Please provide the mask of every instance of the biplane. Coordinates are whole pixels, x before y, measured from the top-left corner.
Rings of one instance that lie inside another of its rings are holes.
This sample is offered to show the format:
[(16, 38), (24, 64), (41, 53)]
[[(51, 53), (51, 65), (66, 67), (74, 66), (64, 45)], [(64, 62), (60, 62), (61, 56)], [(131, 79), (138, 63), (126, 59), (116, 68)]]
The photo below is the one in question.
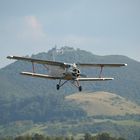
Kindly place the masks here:
[[(34, 77), (45, 78), (55, 80), (59, 80), (57, 86), (56, 84), (56, 89), (59, 90), (60, 88), (61, 87), (68, 82), (69, 82), (79, 89), (79, 91), (82, 91), (82, 86), (80, 85), (80, 81), (105, 81), (112, 80), (115, 78), (106, 77), (102, 77), (102, 72), (104, 67), (117, 67), (126, 66), (128, 65), (123, 63), (121, 64), (101, 64), (83, 63), (76, 63), (70, 64), (72, 63), (66, 63), (62, 62), (52, 61), (37, 59), (25, 57), (15, 56), (7, 56), (8, 59), (13, 59), (25, 61), (30, 62), (32, 65), (32, 72), (21, 72), (20, 74)], [(99, 67), (100, 69), (100, 71), (98, 77), (94, 78), (88, 77), (80, 72), (80, 67)], [(48, 72), (48, 74), (45, 74), (37, 73), (35, 69), (35, 64), (40, 64), (44, 66)]]

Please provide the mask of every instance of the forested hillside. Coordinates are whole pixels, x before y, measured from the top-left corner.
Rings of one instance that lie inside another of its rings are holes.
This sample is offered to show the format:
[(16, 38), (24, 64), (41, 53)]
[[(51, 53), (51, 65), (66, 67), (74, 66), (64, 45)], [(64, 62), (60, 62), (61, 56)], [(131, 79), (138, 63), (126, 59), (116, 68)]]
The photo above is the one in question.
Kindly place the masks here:
[(78, 138), (74, 136), (64, 136), (66, 137), (62, 136), (47, 136), (39, 134), (35, 133), (37, 134), (35, 134), (32, 136), (28, 135), (22, 136), (18, 136), (14, 138), (12, 137), (4, 137), (0, 138), (0, 140), (126, 140), (122, 137), (120, 137), (118, 138), (110, 136), (108, 133), (102, 133), (95, 136), (93, 136), (89, 133), (85, 133), (84, 135), (79, 138)]
[[(0, 70), (0, 110), (1, 114), (0, 118), (0, 122), (6, 122), (14, 120), (26, 119), (30, 119), (36, 121), (44, 121), (49, 119), (47, 118), (53, 118), (56, 116), (62, 118), (60, 111), (63, 111), (63, 116), (67, 116), (71, 117), (76, 114), (85, 114), (82, 110), (74, 107), (74, 104), (67, 105), (65, 102), (64, 97), (71, 94), (77, 92), (77, 89), (70, 84), (65, 85), (58, 92), (56, 89), (57, 79), (56, 81), (44, 79), (34, 78), (23, 76), (19, 74), (22, 71), (31, 71), (32, 67), (31, 63), (17, 61)], [(63, 53), (58, 53), (55, 57), (56, 61), (61, 61), (73, 63), (75, 62), (102, 63), (127, 63), (128, 65), (127, 67), (119, 68), (110, 68), (104, 69), (103, 76), (111, 76), (115, 78), (115, 80), (107, 82), (85, 82), (81, 83), (84, 91), (108, 91), (120, 95), (125, 98), (138, 103), (139, 105), (140, 93), (140, 87), (139, 85), (140, 81), (139, 77), (140, 77), (139, 73), (140, 69), (140, 63), (124, 56), (98, 56), (86, 51), (78, 49), (76, 50), (72, 48), (68, 47), (63, 47)], [(33, 58), (38, 58), (43, 59), (52, 60), (52, 53), (54, 53), (54, 48), (46, 53), (40, 53), (36, 55), (32, 55)], [(91, 68), (89, 69), (81, 69), (82, 73), (87, 74), (90, 76), (95, 77), (99, 75), (100, 69), (96, 68)], [(45, 73), (46, 69), (37, 64), (36, 69), (38, 72)]]
[[(7, 124), (18, 121), (24, 121), (28, 120), (34, 123), (56, 122), (64, 122), (70, 120), (78, 120), (78, 125), (80, 120), (85, 120), (88, 116), (88, 112), (79, 106), (78, 107), (76, 102), (67, 101), (65, 97), (77, 92), (77, 89), (68, 83), (58, 91), (56, 89), (57, 80), (50, 80), (37, 78), (33, 78), (20, 75), (19, 73), (23, 71), (31, 71), (32, 67), (32, 64), (26, 62), (16, 61), (9, 65), (4, 68), (0, 69), (0, 124), (3, 126), (0, 126), (0, 134), (2, 134), (6, 131), (3, 130), (8, 130), (9, 126), (4, 126)], [(86, 51), (78, 49), (74, 49), (70, 47), (62, 47), (63, 52), (58, 52), (53, 49), (47, 52), (43, 52), (38, 54), (33, 55), (30, 57), (49, 60), (53, 59), (52, 55), (55, 51), (55, 60), (70, 63), (80, 62), (84, 63), (126, 63), (129, 65), (127, 67), (117, 68), (106, 68), (103, 72), (103, 76), (110, 77), (114, 77), (114, 81), (92, 82), (81, 82), (84, 93), (89, 92), (93, 94), (97, 91), (103, 91), (113, 93), (118, 95), (128, 102), (132, 102), (135, 104), (137, 104), (134, 110), (138, 108), (137, 106), (140, 105), (140, 85), (139, 87), (140, 79), (140, 63), (125, 56), (116, 55), (104, 56), (98, 56)], [(100, 68), (91, 68), (87, 69), (81, 69), (81, 73), (89, 75), (89, 77), (99, 77)], [(128, 117), (128, 119), (134, 119), (135, 121), (135, 116), (137, 121), (139, 119), (139, 115), (131, 112), (129, 115), (129, 112), (123, 116), (118, 116), (119, 117), (124, 119)], [(37, 72), (46, 73), (46, 69), (40, 65), (35, 66)], [(82, 127), (80, 131), (76, 131), (81, 133), (86, 130), (84, 129), (91, 130), (87, 123), (86, 128)], [(93, 116), (91, 117), (100, 118), (106, 118), (106, 116)], [(138, 124), (137, 129), (133, 129), (136, 133), (140, 128)], [(126, 133), (131, 130), (131, 125), (130, 128), (126, 129)], [(115, 128), (118, 127), (118, 123), (117, 126), (113, 125), (113, 129), (117, 129)], [(71, 127), (71, 132), (75, 132), (73, 127)], [(112, 123), (109, 129), (107, 130), (112, 130)], [(103, 130), (95, 128), (92, 130)], [(45, 129), (44, 131), (50, 132), (49, 130)], [(99, 126), (98, 128), (104, 127), (104, 123), (103, 126)], [(121, 126), (121, 132), (122, 130), (124, 126)], [(118, 134), (118, 131), (113, 131)], [(77, 126), (74, 127), (77, 130)], [(11, 128), (10, 132), (13, 130)], [(117, 118), (117, 116), (113, 117)], [(32, 127), (32, 125), (29, 126)]]
[[(63, 53), (59, 53), (55, 56), (55, 60), (60, 61), (72, 63), (78, 62), (87, 63), (127, 63), (128, 65), (127, 67), (117, 68), (105, 68), (103, 72), (103, 76), (115, 77), (115, 81), (103, 82), (86, 82), (82, 83), (84, 91), (108, 91), (122, 96), (128, 99), (135, 101), (139, 103), (140, 94), (140, 89), (139, 85), (140, 81), (140, 72), (139, 74), (140, 68), (140, 62), (138, 62), (127, 57), (118, 55), (102, 56), (98, 56), (86, 51), (78, 49), (76, 50), (72, 48), (68, 47), (63, 47)], [(59, 91), (56, 91), (55, 86), (55, 85), (58, 81), (52, 81), (45, 79), (40, 79), (21, 76), (19, 73), (22, 71), (31, 71), (32, 66), (30, 63), (17, 61), (0, 70), (0, 87), (1, 91), (0, 92), (0, 96), (11, 99), (10, 96), (15, 96), (19, 98), (23, 98), (30, 97), (43, 94), (47, 95), (52, 93), (61, 94), (67, 95), (77, 91), (78, 90), (74, 88), (70, 85), (67, 85)], [(31, 56), (34, 58), (38, 58), (43, 59), (52, 60), (52, 54), (54, 50), (53, 48), (52, 50), (34, 55)], [(82, 73), (86, 74), (93, 77), (98, 77), (100, 70), (101, 69), (95, 68), (86, 69), (88, 68), (84, 69), (81, 69)], [(37, 71), (46, 73), (45, 72), (47, 71), (41, 66), (37, 65)]]

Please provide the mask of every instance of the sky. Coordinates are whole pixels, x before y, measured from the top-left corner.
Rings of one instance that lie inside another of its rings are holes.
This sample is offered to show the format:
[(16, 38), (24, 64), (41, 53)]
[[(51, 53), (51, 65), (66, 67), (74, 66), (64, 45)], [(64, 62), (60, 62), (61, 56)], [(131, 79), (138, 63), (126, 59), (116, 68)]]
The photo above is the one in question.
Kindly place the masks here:
[(124, 55), (134, 59), (140, 62), (140, 0), (0, 0), (0, 68), (1, 68), (11, 63), (11, 60), (6, 59), (6, 56), (11, 55), (25, 56), (28, 55), (36, 54), (40, 52), (46, 52), (56, 45), (59, 49), (63, 46), (68, 46), (83, 49), (91, 52), (97, 55), (111, 55), (113, 54)]

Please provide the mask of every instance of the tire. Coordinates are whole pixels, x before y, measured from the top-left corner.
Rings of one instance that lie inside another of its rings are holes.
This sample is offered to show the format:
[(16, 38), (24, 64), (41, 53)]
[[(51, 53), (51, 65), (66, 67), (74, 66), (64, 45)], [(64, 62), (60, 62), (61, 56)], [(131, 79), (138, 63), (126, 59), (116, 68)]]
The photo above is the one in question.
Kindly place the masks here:
[(79, 86), (79, 90), (81, 93), (82, 89), (82, 86)]
[(57, 90), (61, 89), (60, 88), (59, 84), (57, 84), (56, 87)]

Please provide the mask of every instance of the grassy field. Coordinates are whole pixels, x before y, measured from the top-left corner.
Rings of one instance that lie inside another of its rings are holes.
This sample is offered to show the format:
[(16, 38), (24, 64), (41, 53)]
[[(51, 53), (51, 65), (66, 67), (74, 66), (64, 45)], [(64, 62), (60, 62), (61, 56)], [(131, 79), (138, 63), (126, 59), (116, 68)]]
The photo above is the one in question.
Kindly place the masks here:
[(119, 125), (130, 126), (136, 126), (140, 127), (140, 121), (129, 120), (115, 121), (112, 120), (111, 122), (115, 123)]
[(34, 123), (31, 125), (26, 122), (27, 123), (21, 122), (20, 125), (17, 122), (7, 125), (0, 126), (0, 136), (9, 136), (28, 135), (33, 135), (37, 133), (39, 134), (53, 136), (62, 136), (60, 135), (69, 136), (75, 136), (75, 138), (79, 139), (83, 137), (86, 132), (88, 132), (92, 134), (93, 135), (95, 135), (99, 133), (106, 132), (112, 135), (117, 136), (122, 136), (122, 134), (125, 134), (125, 137), (129, 136), (129, 133), (135, 134), (139, 135), (140, 127), (140, 121), (130, 120), (122, 120), (104, 119), (97, 119), (91, 118), (93, 119), (77, 120), (72, 120), (61, 122), (50, 122)]
[[(119, 135), (124, 132), (126, 136), (128, 135), (129, 137), (129, 132), (134, 133), (134, 134), (140, 132), (140, 120), (138, 121), (133, 119), (126, 119), (120, 120), (113, 119), (113, 116), (119, 115), (132, 114), (139, 114), (140, 112), (140, 107), (136, 104), (131, 102), (120, 96), (111, 93), (103, 92), (98, 92), (94, 93), (88, 93), (74, 94), (66, 97), (66, 100), (71, 103), (76, 103), (78, 107), (82, 108), (87, 112), (88, 116), (81, 119), (77, 119), (70, 120), (70, 119), (63, 121), (44, 122), (36, 123), (30, 120), (24, 121), (18, 121), (3, 125), (0, 126), (0, 136), (5, 136), (5, 135), (9, 136), (26, 135), (30, 135), (38, 133), (38, 134), (49, 135), (67, 135), (69, 136), (74, 135), (79, 138), (86, 132), (90, 132), (94, 135), (98, 133), (106, 131), (110, 133), (116, 135), (120, 136)], [(96, 117), (96, 120), (93, 116), (96, 115), (101, 115), (111, 116), (112, 119), (106, 117), (105, 119)]]
[[(53, 123), (40, 124), (36, 124), (29, 130), (28, 130), (22, 134), (34, 134), (36, 133), (43, 134), (47, 135), (46, 134), (50, 135), (50, 134), (54, 135), (58, 135), (64, 133), (64, 135), (68, 135), (70, 136), (74, 134), (78, 137), (84, 136), (82, 135), (85, 133), (81, 133), (82, 131), (80, 133), (81, 128), (84, 129), (86, 127), (95, 127), (95, 126), (99, 127), (103, 124), (108, 125), (112, 124), (112, 126), (115, 125), (119, 126), (121, 129), (121, 127), (125, 128), (126, 126), (126, 128), (131, 127), (138, 127), (140, 131), (140, 121), (129, 120), (125, 120), (119, 121), (108, 119), (96, 119), (94, 120), (93, 118), (92, 122), (90, 119), (90, 121), (86, 121), (78, 122), (78, 121), (73, 124), (72, 124), (69, 122), (61, 122), (63, 123), (58, 122), (51, 124)], [(93, 135), (97, 134), (97, 132), (94, 132)], [(112, 131), (111, 129), (109, 132)], [(75, 131), (75, 132), (73, 131), (74, 129)], [(112, 130), (115, 131), (117, 130)]]
[(140, 114), (140, 106), (135, 103), (132, 102), (127, 100), (124, 98), (115, 94), (106, 92), (96, 92), (94, 93), (79, 93), (71, 95), (66, 97), (66, 100), (72, 102), (76, 103), (78, 107), (80, 107), (86, 111), (89, 116), (98, 115), (106, 115), (110, 116), (131, 114)]

